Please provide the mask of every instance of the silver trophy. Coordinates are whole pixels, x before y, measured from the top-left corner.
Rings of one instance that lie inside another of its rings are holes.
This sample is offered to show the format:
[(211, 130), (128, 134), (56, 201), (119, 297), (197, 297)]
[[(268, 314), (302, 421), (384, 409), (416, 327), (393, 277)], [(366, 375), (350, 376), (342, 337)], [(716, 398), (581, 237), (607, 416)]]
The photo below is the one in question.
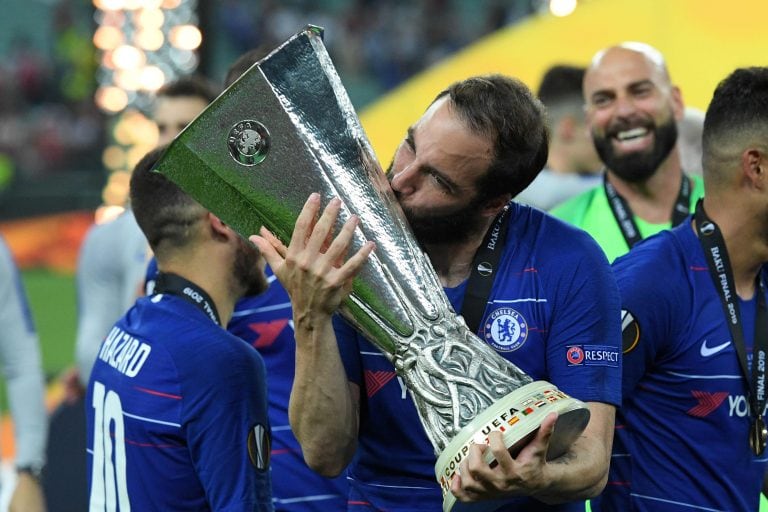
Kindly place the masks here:
[[(533, 380), (472, 333), (453, 310), (432, 267), (413, 236), (323, 44), (321, 28), (308, 26), (250, 69), (230, 87), (175, 139), (156, 168), (245, 237), (265, 226), (284, 242), (289, 241), (298, 215), (310, 193), (319, 192), (324, 200), (340, 196), (343, 204), (336, 227), (340, 227), (354, 212), (361, 220), (352, 244), (354, 252), (368, 240), (374, 240), (377, 248), (354, 281), (352, 293), (341, 308), (342, 315), (387, 356), (411, 392), (422, 423), (437, 455), (436, 478), (443, 490), (444, 510), (493, 510), (499, 503), (458, 504), (449, 490), (451, 480), (473, 442), (483, 443), (491, 431), (501, 431), (513, 455), (531, 440), (544, 417), (555, 410), (559, 415), (547, 457), (561, 456), (584, 429), (590, 416), (588, 408), (547, 382)], [(493, 463), (491, 452), (486, 450), (489, 463)]]

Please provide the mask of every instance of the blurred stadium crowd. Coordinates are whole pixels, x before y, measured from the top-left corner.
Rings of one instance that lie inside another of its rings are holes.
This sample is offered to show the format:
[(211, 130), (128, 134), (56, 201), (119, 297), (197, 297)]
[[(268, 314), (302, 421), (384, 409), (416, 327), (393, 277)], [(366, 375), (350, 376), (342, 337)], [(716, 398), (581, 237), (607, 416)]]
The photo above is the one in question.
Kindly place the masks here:
[[(0, 219), (59, 210), (97, 206), (105, 175), (101, 159), (108, 119), (94, 106), (93, 95), (97, 81), (97, 57), (92, 41), (95, 25), (93, 4), (65, 0), (28, 5), (18, 0), (8, 0), (6, 7), (11, 14), (0, 21), (0, 49), (6, 56), (0, 63), (0, 190), (16, 185), (18, 195), (39, 198), (46, 186), (59, 190), (60, 197), (46, 197), (45, 207), (27, 211), (28, 202), (7, 202), (0, 210)], [(325, 27), (327, 46), (357, 109), (416, 73), (485, 34), (527, 16), (538, 9), (541, 1), (505, 2), (498, 0), (428, 0), (421, 2), (366, 0), (285, 1), (199, 0), (198, 5), (200, 27), (206, 35), (200, 51), (200, 72), (219, 84), (227, 66), (234, 57), (255, 46), (275, 46), (308, 22)]]

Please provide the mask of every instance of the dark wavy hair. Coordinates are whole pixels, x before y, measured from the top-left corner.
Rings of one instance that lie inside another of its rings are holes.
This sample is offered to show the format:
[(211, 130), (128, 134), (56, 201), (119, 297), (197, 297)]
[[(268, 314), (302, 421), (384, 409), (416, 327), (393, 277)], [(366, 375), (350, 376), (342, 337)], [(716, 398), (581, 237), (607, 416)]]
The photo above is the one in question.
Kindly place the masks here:
[(747, 67), (737, 69), (718, 84), (705, 115), (702, 138), (703, 158), (705, 178), (712, 179), (725, 178), (717, 174), (719, 157), (726, 149), (751, 140), (766, 141), (768, 136), (768, 67)]
[(494, 74), (468, 78), (451, 85), (437, 96), (435, 101), (447, 95), (455, 110), (474, 132), (492, 138), (494, 158), (487, 172), (476, 182), (480, 200), (491, 199), (505, 193), (515, 196), (529, 185), (546, 164), (548, 153), (548, 139), (544, 106), (521, 81), (504, 75)]

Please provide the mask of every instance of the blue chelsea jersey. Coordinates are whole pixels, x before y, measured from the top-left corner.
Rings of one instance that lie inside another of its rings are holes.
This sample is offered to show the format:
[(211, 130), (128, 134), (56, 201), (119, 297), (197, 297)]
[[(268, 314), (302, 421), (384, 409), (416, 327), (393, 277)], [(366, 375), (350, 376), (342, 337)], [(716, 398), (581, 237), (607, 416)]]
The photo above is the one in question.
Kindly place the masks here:
[(268, 371), (269, 402), (269, 415), (273, 436), (271, 465), (272, 471), (273, 497), (276, 511), (295, 512), (321, 512), (346, 510), (347, 484), (345, 475), (332, 479), (324, 478), (310, 469), (304, 461), (300, 446), (290, 427), (288, 419), (288, 406), (295, 373), (295, 344), (291, 304), (287, 293), (268, 267), (269, 288), (262, 294), (241, 299), (236, 305), (232, 318), (227, 327), (228, 331), (244, 340), (257, 350), (263, 358)]
[[(765, 454), (756, 457), (749, 448), (748, 435), (752, 419), (749, 412), (747, 383), (742, 373), (718, 294), (710, 275), (704, 254), (689, 220), (671, 231), (659, 234), (641, 243), (613, 264), (624, 307), (624, 403), (617, 416), (617, 427), (609, 482), (596, 509), (622, 511), (757, 510), (767, 460)], [(754, 299), (740, 302), (741, 318), (750, 367), (754, 330), (756, 303)]]
[[(602, 251), (587, 234), (535, 209), (512, 203), (507, 241), (478, 333), (478, 337), (535, 379), (548, 380), (570, 395), (583, 400), (619, 405), (621, 372), (619, 295), (608, 263)], [(357, 455), (350, 468), (350, 510), (382, 510), (395, 511), (440, 510), (442, 498), (434, 476), (435, 452), (424, 431), (409, 393), (389, 362), (376, 347), (354, 332), (348, 324), (336, 319), (337, 336), (348, 378), (361, 387), (361, 420)], [(514, 499), (498, 510), (559, 510), (584, 511), (583, 502), (549, 506), (532, 499)], [(445, 290), (454, 308), (459, 312), (466, 287), (465, 283), (456, 288)]]
[(270, 430), (267, 408), (264, 364), (260, 356), (245, 343), (217, 326), (196, 306), (177, 296), (161, 294), (139, 300), (112, 329), (102, 344), (91, 375), (86, 399), (90, 510), (140, 510), (144, 511), (191, 510), (230, 510), (273, 511), (269, 465), (270, 455)]
[[(273, 499), (276, 512), (320, 512), (345, 510), (347, 500), (347, 483), (345, 475), (331, 479), (323, 477), (311, 470), (304, 461), (301, 448), (291, 429), (288, 419), (288, 405), (295, 372), (295, 343), (291, 304), (288, 294), (267, 265), (265, 270), (269, 286), (262, 294), (243, 298), (237, 302), (227, 330), (255, 348), (263, 358), (268, 374), (268, 390), (269, 417), (273, 436), (271, 462)], [(147, 268), (146, 282), (149, 293), (153, 289), (157, 268), (154, 257)]]

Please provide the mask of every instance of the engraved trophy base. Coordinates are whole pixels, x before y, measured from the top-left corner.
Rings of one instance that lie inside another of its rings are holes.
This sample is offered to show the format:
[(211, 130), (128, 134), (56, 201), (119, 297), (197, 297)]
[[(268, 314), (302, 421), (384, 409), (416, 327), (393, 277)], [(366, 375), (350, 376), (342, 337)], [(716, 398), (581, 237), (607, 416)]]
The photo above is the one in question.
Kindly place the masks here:
[[(513, 457), (532, 440), (545, 417), (552, 412), (559, 413), (546, 458), (551, 460), (562, 455), (583, 431), (589, 421), (590, 411), (584, 403), (565, 394), (552, 384), (545, 381), (536, 381), (519, 388), (499, 400), (468, 423), (450, 442), (441, 453), (435, 466), (435, 473), (443, 493), (443, 512), (491, 512), (508, 500), (492, 500), (460, 504), (450, 491), (450, 484), (472, 443), (486, 443), (488, 434), (492, 431), (502, 431), (503, 439)], [(485, 463), (495, 465), (493, 454), (489, 450), (485, 452)]]

